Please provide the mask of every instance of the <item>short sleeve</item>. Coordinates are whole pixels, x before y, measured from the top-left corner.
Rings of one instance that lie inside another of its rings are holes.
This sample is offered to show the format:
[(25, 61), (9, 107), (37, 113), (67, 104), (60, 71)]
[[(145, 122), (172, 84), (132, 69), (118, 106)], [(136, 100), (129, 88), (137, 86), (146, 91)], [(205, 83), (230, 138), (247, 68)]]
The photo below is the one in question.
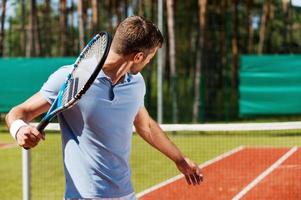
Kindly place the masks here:
[(139, 108), (144, 107), (144, 103), (146, 92), (146, 87), (144, 79), (141, 73), (137, 74), (139, 75), (140, 88), (140, 92), (142, 96), (139, 105), (140, 103), (139, 107), (141, 107)]
[(40, 92), (45, 99), (50, 103), (52, 104), (56, 98), (58, 93), (61, 88), (63, 83), (66, 81), (67, 75), (71, 72), (72, 68), (72, 65), (66, 65), (68, 66), (63, 66), (49, 76), (48, 80), (44, 83), (40, 90)]
[(143, 84), (144, 82), (143, 86), (142, 95), (143, 95), (140, 107), (144, 107), (144, 103), (146, 92), (146, 86), (144, 81)]

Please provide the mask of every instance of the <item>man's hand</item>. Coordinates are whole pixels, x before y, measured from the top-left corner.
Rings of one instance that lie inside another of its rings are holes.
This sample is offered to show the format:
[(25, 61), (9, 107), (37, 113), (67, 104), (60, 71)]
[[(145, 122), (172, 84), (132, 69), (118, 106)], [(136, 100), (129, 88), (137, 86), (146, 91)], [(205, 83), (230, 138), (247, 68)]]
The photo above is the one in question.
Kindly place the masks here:
[(32, 148), (36, 146), (42, 138), (43, 141), (44, 139), (44, 138), (43, 134), (38, 131), (34, 126), (30, 126), (30, 125), (28, 126), (22, 126), (18, 131), (16, 135), (17, 142), (19, 146), (26, 148)]
[(200, 170), (199, 166), (189, 159), (185, 157), (183, 159), (177, 162), (176, 163), (177, 168), (185, 175), (186, 180), (189, 185), (194, 184), (192, 185), (197, 185), (201, 183), (203, 180), (203, 175), (201, 172), (201, 168)]

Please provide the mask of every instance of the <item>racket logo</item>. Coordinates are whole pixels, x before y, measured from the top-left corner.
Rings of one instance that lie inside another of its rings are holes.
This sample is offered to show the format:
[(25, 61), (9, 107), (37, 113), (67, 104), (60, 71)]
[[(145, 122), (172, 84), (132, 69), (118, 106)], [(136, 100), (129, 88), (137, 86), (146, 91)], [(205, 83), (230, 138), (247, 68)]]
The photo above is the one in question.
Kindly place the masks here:
[(69, 84), (71, 88), (69, 90), (67, 101), (70, 101), (75, 95), (76, 97), (76, 95), (78, 91), (79, 78), (77, 77), (75, 78), (70, 79), (70, 83)]

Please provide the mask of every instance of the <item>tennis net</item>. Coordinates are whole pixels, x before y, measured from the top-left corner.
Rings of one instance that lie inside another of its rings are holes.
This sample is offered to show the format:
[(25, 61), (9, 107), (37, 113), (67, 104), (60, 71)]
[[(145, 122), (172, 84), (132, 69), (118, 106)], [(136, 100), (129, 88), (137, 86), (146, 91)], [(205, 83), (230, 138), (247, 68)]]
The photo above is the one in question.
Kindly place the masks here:
[[(254, 148), (273, 148), (277, 149), (286, 148), (290, 148), (294, 146), (301, 146), (301, 122), (274, 122), (272, 123), (244, 123), (222, 124), (165, 124), (161, 125), (162, 129), (166, 132), (171, 139), (183, 152), (183, 153), (196, 162), (201, 164), (211, 160), (223, 154), (239, 147)], [(32, 200), (41, 199), (62, 199), (64, 192), (64, 178), (62, 162), (61, 138), (58, 124), (49, 124), (46, 130), (47, 134), (46, 141), (41, 143), (38, 147), (31, 150), (31, 157), (28, 163), (30, 166), (28, 171), (24, 173), (30, 173), (30, 180), (23, 180), (31, 186), (26, 188), (30, 191), (24, 191)], [(132, 142), (132, 153), (131, 158), (132, 178), (135, 190), (142, 198), (146, 191), (153, 186), (163, 182), (179, 174), (173, 163), (157, 151), (152, 148), (139, 137), (138, 134), (134, 134)], [(243, 170), (243, 165), (239, 169)], [(188, 195), (183, 193), (182, 195)]]

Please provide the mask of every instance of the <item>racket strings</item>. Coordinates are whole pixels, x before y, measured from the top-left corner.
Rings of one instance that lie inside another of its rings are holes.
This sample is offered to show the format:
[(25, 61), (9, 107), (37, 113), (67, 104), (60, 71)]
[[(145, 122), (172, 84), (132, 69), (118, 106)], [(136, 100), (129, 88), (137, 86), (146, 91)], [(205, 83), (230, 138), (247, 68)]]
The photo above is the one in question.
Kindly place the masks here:
[(65, 105), (73, 99), (80, 89), (84, 87), (85, 83), (86, 83), (97, 66), (97, 63), (99, 63), (105, 52), (108, 41), (106, 36), (100, 36), (92, 43), (91, 44), (81, 56), (81, 58), (78, 63), (76, 67), (71, 74), (71, 78), (69, 79), (65, 88), (63, 92), (62, 99), (62, 104)]
[(93, 44), (88, 47), (86, 52), (83, 56), (82, 59), (88, 59), (94, 57), (95, 57), (99, 60), (101, 59), (105, 51), (105, 49), (107, 42), (107, 38), (104, 36), (100, 36)]

